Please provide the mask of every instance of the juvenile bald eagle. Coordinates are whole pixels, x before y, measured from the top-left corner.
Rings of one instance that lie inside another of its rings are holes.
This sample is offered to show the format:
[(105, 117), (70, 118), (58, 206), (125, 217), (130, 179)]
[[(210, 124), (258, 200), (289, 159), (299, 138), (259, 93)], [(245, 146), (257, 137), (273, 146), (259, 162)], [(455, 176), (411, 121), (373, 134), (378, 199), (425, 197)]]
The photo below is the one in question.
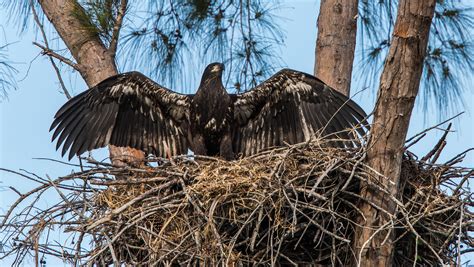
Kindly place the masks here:
[(288, 69), (283, 69), (259, 85), (244, 94), (228, 94), (222, 83), (223, 63), (212, 63), (206, 67), (199, 87), (195, 95), (187, 95), (176, 93), (158, 84), (139, 72), (128, 72), (111, 77), (71, 99), (58, 110), (50, 130), (55, 129), (52, 139), (58, 138), (57, 149), (63, 144), (62, 156), (69, 150), (69, 159), (84, 152), (111, 144), (120, 147), (131, 147), (161, 157), (167, 157), (167, 151), (173, 155), (186, 154), (189, 148), (197, 155), (220, 156), (229, 160), (240, 156), (248, 156), (269, 147), (299, 143), (309, 139), (316, 134), (327, 135), (336, 132), (338, 137), (349, 139), (354, 137), (344, 130), (357, 126), (358, 135), (363, 135), (367, 129), (365, 121), (366, 114), (356, 103), (329, 87), (320, 80), (308, 74)]

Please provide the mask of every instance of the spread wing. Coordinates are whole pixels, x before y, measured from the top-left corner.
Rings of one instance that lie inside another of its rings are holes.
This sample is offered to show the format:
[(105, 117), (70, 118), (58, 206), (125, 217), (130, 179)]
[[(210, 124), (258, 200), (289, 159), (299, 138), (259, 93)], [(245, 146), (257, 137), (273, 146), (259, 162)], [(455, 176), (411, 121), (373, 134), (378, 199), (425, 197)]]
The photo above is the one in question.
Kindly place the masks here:
[(189, 106), (190, 100), (188, 96), (175, 93), (159, 85), (140, 73), (136, 72), (130, 72), (111, 77), (71, 99), (59, 109), (49, 131), (55, 129), (52, 140), (58, 138), (56, 150), (63, 144), (62, 156), (69, 150), (69, 159), (86, 151), (105, 146), (109, 144), (121, 147), (130, 147), (141, 150), (148, 154), (165, 157), (168, 148), (172, 155), (184, 154), (187, 152), (186, 127), (189, 116)]
[[(315, 77), (298, 71), (284, 69), (248, 92), (234, 96), (234, 117), (238, 124), (233, 133), (233, 148), (235, 153), (240, 153), (244, 156), (254, 154), (268, 147), (285, 145), (285, 143), (294, 144), (306, 141), (315, 135), (325, 136), (347, 140), (352, 140), (358, 135), (363, 136), (369, 128), (365, 120), (367, 115), (356, 103), (331, 88)], [(351, 141), (336, 143), (340, 146), (354, 146)], [(356, 128), (357, 134), (349, 129)]]

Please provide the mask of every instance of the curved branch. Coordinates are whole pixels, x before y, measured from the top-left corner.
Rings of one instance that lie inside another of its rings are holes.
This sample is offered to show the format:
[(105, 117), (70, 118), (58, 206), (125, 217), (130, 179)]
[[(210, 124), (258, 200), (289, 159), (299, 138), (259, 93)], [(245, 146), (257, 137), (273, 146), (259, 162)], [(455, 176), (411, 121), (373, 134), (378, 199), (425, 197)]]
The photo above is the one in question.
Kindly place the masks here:
[(123, 19), (125, 15), (128, 3), (128, 0), (121, 0), (120, 8), (117, 15), (113, 29), (112, 37), (109, 48), (109, 53), (115, 58), (118, 42), (118, 40), (123, 21)]

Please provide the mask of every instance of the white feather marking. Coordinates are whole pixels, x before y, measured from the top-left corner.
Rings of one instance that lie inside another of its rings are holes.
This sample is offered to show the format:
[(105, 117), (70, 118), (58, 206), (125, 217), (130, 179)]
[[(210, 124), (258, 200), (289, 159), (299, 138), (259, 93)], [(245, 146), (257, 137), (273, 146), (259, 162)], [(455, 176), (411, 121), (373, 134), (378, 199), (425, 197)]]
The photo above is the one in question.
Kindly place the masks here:
[[(177, 155), (176, 143), (175, 136), (174, 134), (171, 134), (171, 145), (170, 143), (171, 149), (170, 148), (172, 155)], [(171, 127), (174, 127), (172, 124)]]
[(186, 101), (184, 100), (180, 100), (176, 101), (176, 104), (180, 106), (187, 106), (186, 103)]
[(205, 125), (205, 129), (207, 129), (216, 130), (217, 126), (216, 124), (216, 120), (213, 118)]
[(306, 121), (306, 119), (304, 115), (304, 113), (301, 106), (300, 104), (298, 109), (301, 120), (302, 128), (305, 141), (308, 141), (311, 137), (311, 132)]
[(234, 106), (235, 104), (235, 106), (246, 105), (248, 101), (246, 101), (248, 100), (244, 98), (240, 98), (235, 102)]
[(112, 86), (111, 89), (111, 94), (114, 95), (120, 90), (121, 86), (119, 85), (114, 85), (116, 86)]
[(296, 91), (302, 91), (300, 90), (307, 92), (311, 91), (312, 87), (308, 84), (304, 82), (300, 81), (299, 81), (295, 83), (292, 82), (286, 86), (286, 90), (288, 94), (289, 93)]
[(114, 127), (110, 127), (107, 132), (106, 135), (105, 141), (104, 144), (109, 144), (110, 142), (110, 140), (112, 133)]
[(248, 139), (246, 140), (245, 149), (245, 153), (246, 155), (250, 155), (251, 153), (250, 154), (251, 144), (250, 140), (255, 138), (250, 138), (252, 139)]
[(169, 149), (169, 147), (166, 141), (164, 140), (162, 141), (163, 147), (164, 154), (163, 152), (163, 154), (165, 158), (169, 155), (167, 155), (169, 151), (171, 153)]
[(248, 152), (249, 156), (251, 153), (252, 155), (255, 150), (257, 146), (257, 138), (251, 138), (251, 143), (249, 145), (249, 154)]
[(122, 92), (123, 90), (123, 94), (134, 94), (135, 92), (134, 88), (131, 86), (124, 86)]
[(218, 72), (220, 70), (220, 66), (216, 65), (212, 67), (211, 72)]
[(152, 102), (150, 98), (145, 96), (144, 99), (145, 104), (149, 105), (147, 106), (152, 106)]

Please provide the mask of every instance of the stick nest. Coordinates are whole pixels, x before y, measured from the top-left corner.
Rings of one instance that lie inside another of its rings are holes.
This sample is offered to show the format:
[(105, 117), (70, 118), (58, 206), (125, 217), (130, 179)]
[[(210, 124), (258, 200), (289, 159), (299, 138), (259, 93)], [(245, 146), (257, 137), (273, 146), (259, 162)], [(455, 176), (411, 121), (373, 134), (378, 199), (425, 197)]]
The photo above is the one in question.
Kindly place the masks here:
[[(381, 176), (364, 165), (365, 149), (347, 150), (326, 147), (320, 141), (267, 151), (251, 157), (229, 162), (207, 157), (181, 157), (159, 162), (159, 167), (121, 168), (95, 162), (80, 172), (54, 180), (45, 179), (32, 175), (23, 175), (40, 183), (39, 187), (26, 194), (22, 194), (6, 215), (0, 229), (7, 234), (2, 244), (10, 244), (4, 255), (16, 255), (18, 262), (30, 253), (38, 259), (45, 255), (53, 255), (75, 264), (117, 264), (121, 263), (149, 265), (184, 264), (204, 266), (227, 265), (283, 265), (313, 262), (325, 265), (352, 265), (359, 259), (353, 244), (354, 237), (364, 220), (360, 208), (360, 202), (370, 203), (378, 212), (388, 214), (389, 222), (373, 230), (394, 235), (395, 240), (394, 265), (407, 266), (415, 261), (419, 264), (436, 265), (454, 263), (461, 253), (473, 249), (473, 233), (472, 193), (465, 184), (473, 175), (473, 170), (452, 166), (462, 160), (463, 153), (445, 164), (438, 165), (428, 162), (436, 152), (420, 160), (408, 152), (404, 155), (401, 181), (397, 195), (391, 195)], [(58, 192), (60, 199), (56, 204), (35, 212), (19, 206), (31, 197), (33, 207), (47, 190)], [(395, 212), (385, 210), (361, 194), (362, 185), (379, 192), (396, 205)], [(69, 236), (62, 243), (54, 242), (44, 237), (53, 230)]]

